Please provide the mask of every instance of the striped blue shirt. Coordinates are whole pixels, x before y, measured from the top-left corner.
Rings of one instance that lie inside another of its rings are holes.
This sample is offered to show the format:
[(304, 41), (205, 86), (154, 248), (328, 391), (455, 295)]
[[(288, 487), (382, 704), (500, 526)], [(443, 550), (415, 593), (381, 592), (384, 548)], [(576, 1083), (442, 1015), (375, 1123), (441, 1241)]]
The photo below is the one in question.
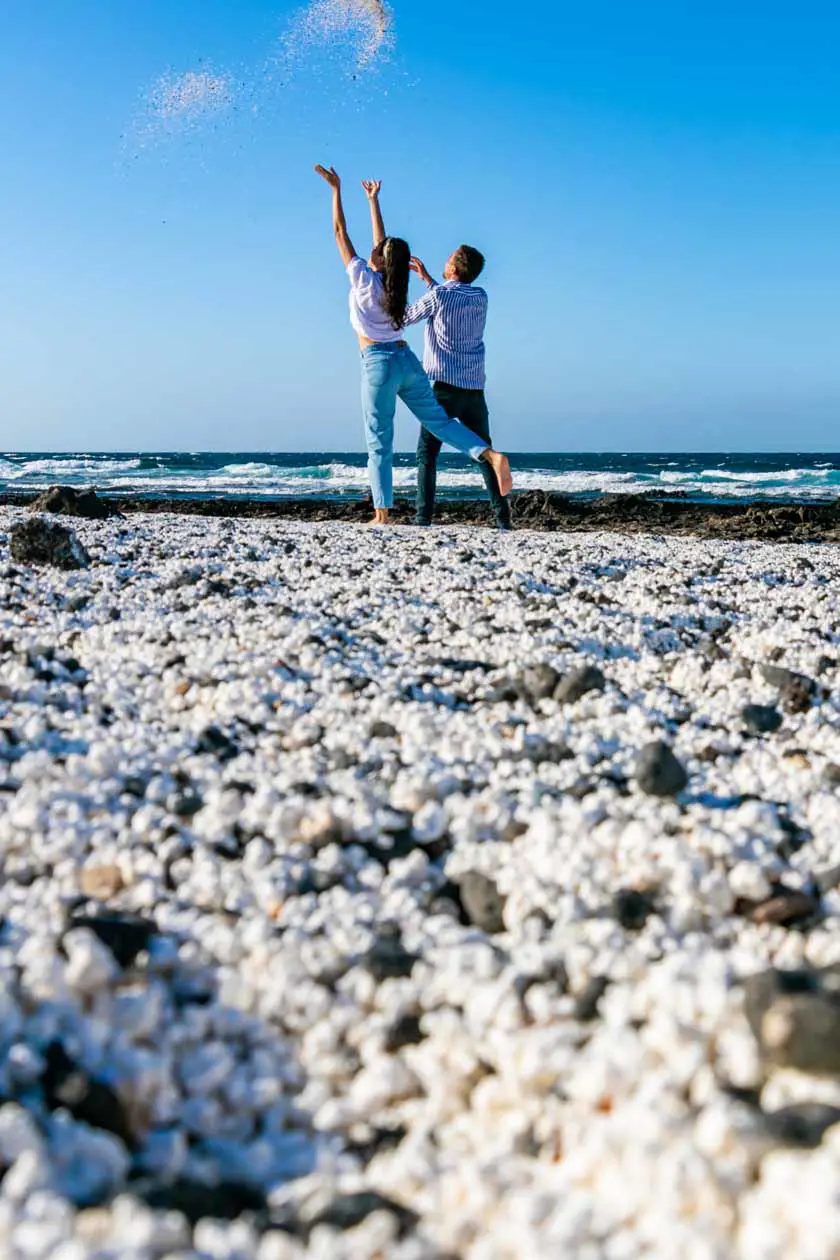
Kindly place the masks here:
[(486, 381), (484, 336), (488, 306), (487, 294), (482, 288), (456, 281), (448, 281), (433, 286), (424, 296), (408, 308), (405, 320), (406, 326), (426, 320), (423, 367), (431, 380), (466, 389), (483, 389)]

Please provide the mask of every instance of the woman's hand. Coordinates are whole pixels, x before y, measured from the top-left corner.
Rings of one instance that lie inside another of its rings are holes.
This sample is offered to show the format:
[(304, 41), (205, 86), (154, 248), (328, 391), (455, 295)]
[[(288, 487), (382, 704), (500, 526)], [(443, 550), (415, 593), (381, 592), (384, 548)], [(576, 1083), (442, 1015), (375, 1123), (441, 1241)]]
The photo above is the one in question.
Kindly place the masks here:
[(381, 190), (382, 181), (370, 180), (362, 180), (362, 186), (369, 200), (373, 200), (378, 197)]
[(316, 173), (320, 175), (334, 190), (341, 188), (341, 179), (333, 167), (326, 168), (319, 164), (314, 167)]

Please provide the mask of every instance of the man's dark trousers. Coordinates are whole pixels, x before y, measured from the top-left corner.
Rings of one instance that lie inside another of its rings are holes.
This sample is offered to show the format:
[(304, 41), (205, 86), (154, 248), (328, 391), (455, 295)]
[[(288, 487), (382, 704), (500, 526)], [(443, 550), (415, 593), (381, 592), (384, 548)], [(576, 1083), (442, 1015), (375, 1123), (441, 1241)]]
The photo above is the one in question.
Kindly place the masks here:
[[(484, 441), (490, 443), (489, 413), (483, 390), (466, 389), (435, 381), (433, 389), (438, 400), (450, 418), (457, 419)], [(417, 451), (418, 473), (416, 511), (416, 522), (422, 525), (430, 524), (433, 518), (435, 502), (437, 460), (442, 443), (425, 429), (421, 427)], [(495, 474), (489, 464), (481, 460), (480, 466), (499, 527), (509, 529), (511, 525), (509, 501), (501, 496)]]

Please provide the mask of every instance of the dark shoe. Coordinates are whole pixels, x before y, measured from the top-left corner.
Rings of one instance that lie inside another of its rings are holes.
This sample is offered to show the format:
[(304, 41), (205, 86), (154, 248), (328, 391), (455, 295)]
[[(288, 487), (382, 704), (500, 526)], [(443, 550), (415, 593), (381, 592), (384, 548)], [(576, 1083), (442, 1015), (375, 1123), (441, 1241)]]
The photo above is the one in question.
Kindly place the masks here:
[(427, 527), (431, 526), (432, 522), (431, 520), (422, 519), (416, 518), (414, 522), (415, 526), (422, 527)]

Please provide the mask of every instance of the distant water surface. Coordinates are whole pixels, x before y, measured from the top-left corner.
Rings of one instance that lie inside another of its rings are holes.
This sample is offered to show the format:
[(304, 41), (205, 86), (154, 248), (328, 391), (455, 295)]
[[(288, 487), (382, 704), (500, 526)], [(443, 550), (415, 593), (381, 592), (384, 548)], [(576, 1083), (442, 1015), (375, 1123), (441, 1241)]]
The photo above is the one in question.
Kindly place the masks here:
[[(101, 493), (154, 497), (359, 498), (367, 495), (366, 458), (358, 453), (139, 453), (0, 454), (0, 491), (34, 491), (56, 483), (95, 487)], [(840, 498), (840, 454), (651, 454), (528, 453), (512, 456), (516, 490), (539, 489), (588, 498), (603, 494), (676, 494), (696, 501), (769, 499), (785, 501), (828, 501)], [(439, 494), (450, 499), (481, 497), (484, 483), (475, 468), (458, 455), (442, 454), (439, 469)], [(395, 482), (398, 493), (411, 493), (416, 477), (413, 454), (396, 455)]]

